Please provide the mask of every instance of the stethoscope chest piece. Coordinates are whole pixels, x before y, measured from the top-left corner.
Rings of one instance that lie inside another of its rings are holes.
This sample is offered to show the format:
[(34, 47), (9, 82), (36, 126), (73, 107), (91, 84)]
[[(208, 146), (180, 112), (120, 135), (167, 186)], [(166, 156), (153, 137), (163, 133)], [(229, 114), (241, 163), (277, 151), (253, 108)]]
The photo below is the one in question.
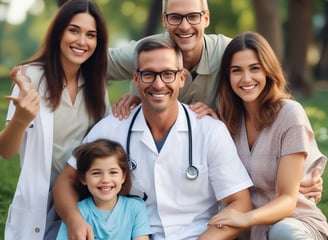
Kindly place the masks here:
[(137, 168), (137, 164), (136, 161), (129, 158), (129, 163), (130, 169), (131, 171), (136, 169)]
[(186, 171), (186, 175), (189, 180), (193, 180), (197, 178), (199, 173), (198, 169), (194, 166), (192, 166), (192, 165), (188, 167)]

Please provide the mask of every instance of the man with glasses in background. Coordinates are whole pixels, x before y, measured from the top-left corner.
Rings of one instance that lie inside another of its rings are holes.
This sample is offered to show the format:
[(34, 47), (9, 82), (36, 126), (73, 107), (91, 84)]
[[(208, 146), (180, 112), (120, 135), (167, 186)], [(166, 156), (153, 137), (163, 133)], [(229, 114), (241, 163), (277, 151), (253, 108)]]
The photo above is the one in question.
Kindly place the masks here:
[[(205, 29), (209, 26), (210, 20), (210, 14), (208, 7), (207, 0), (163, 0), (162, 5), (162, 22), (167, 32), (161, 35), (164, 37), (169, 37), (176, 42), (182, 51), (183, 55), (183, 66), (188, 70), (185, 85), (181, 90), (179, 96), (180, 101), (189, 105), (200, 117), (209, 114), (216, 118), (217, 106), (216, 102), (217, 96), (218, 75), (222, 54), (231, 39), (221, 34), (204, 34)], [(111, 48), (109, 51), (109, 67), (108, 72), (110, 80), (114, 80), (131, 79), (133, 67), (133, 52), (137, 42), (133, 41), (128, 44), (120, 48)], [(126, 94), (117, 101), (113, 106), (113, 113), (121, 119), (126, 117), (130, 114), (130, 110), (140, 102), (140, 98), (136, 97), (137, 92), (134, 88), (130, 94)]]
[[(207, 0), (162, 0), (162, 22), (167, 31), (161, 36), (170, 38), (177, 43), (183, 54), (183, 67), (188, 70), (185, 82), (184, 87), (180, 89), (179, 100), (187, 105), (201, 117), (209, 115), (217, 119), (218, 80), (218, 75), (224, 50), (231, 39), (221, 34), (205, 34), (205, 29), (210, 25), (210, 12), (208, 8)], [(131, 79), (134, 66), (133, 57), (134, 49), (137, 42), (133, 41), (131, 43), (121, 48), (110, 48), (109, 54), (108, 76), (110, 80), (114, 80)], [(140, 101), (137, 89), (131, 89), (132, 93), (124, 94), (112, 107), (113, 114), (121, 119), (129, 117), (130, 112)], [(308, 198), (319, 202), (322, 195), (323, 181), (320, 175), (321, 170), (315, 168), (311, 179), (301, 184), (300, 191)]]
[[(139, 196), (144, 199), (155, 240), (190, 240), (233, 239), (238, 236), (243, 229), (219, 225), (208, 225), (211, 218), (217, 215), (219, 202), (225, 205), (225, 210), (238, 210), (244, 212), (252, 208), (248, 187), (253, 186), (246, 170), (240, 160), (233, 141), (227, 129), (223, 123), (208, 116), (198, 119), (196, 114), (178, 101), (179, 90), (184, 86), (186, 71), (183, 67), (181, 51), (175, 43), (168, 38), (156, 36), (141, 40), (136, 47), (135, 66), (133, 81), (142, 100), (142, 104), (133, 110), (127, 119), (121, 120), (109, 115), (94, 126), (82, 142), (89, 142), (101, 138), (105, 138), (117, 141), (125, 147), (133, 167), (131, 171), (132, 181), (131, 195)], [(58, 212), (67, 224), (71, 239), (79, 240), (92, 239), (92, 231), (78, 215), (74, 185), (77, 176), (75, 159), (70, 157), (69, 164), (58, 178), (54, 188), (54, 198)], [(99, 184), (99, 191), (106, 185), (104, 178), (103, 185)], [(111, 190), (102, 191), (102, 195), (110, 194)], [(108, 182), (109, 187), (115, 188), (115, 184)]]

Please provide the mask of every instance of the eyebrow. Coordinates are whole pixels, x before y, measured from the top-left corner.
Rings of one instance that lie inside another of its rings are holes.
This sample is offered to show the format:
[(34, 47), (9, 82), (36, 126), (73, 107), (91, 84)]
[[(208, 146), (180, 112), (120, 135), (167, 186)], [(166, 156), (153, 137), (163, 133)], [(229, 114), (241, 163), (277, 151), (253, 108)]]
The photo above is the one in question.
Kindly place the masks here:
[[(82, 28), (78, 25), (70, 23), (69, 25), (68, 23), (68, 28), (69, 26), (74, 27), (80, 29)], [(88, 32), (97, 33), (97, 31), (95, 30), (88, 30)]]
[[(262, 65), (258, 62), (256, 63), (254, 63), (247, 66), (252, 67), (258, 65)], [(236, 65), (231, 65), (230, 68), (240, 68), (240, 66)]]

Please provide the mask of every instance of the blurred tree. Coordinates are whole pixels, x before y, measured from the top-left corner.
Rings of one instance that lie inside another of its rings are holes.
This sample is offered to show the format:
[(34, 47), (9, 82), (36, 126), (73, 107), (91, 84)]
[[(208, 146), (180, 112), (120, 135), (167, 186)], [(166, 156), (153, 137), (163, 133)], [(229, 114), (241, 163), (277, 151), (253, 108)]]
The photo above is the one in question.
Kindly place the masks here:
[(252, 0), (252, 2), (254, 9), (256, 26), (256, 30), (264, 36), (268, 41), (274, 50), (279, 60), (282, 61), (284, 56), (283, 51), (284, 51), (283, 47), (282, 28), (281, 15), (280, 17), (279, 10), (280, 8), (278, 0), (265, 0), (267, 1), (259, 0)]
[(57, 5), (60, 6), (69, 0), (57, 0)]
[(286, 72), (287, 72), (290, 84), (290, 88), (295, 91), (299, 91), (301, 93), (306, 96), (310, 95), (312, 90), (310, 65), (307, 60), (307, 56), (309, 48), (312, 38), (312, 26), (313, 4), (313, 0), (290, 0), (289, 3), (289, 15), (288, 22), (289, 26), (288, 31), (288, 38), (286, 52)]
[(257, 31), (263, 35), (270, 43), (283, 65), (289, 80), (289, 86), (292, 91), (297, 91), (306, 96), (311, 95), (312, 85), (312, 80), (311, 71), (307, 56), (312, 38), (312, 26), (313, 4), (313, 0), (290, 0), (288, 4), (288, 12), (286, 37), (287, 41), (285, 50), (284, 48), (283, 39), (283, 25), (279, 11), (282, 7), (283, 3), (276, 0), (269, 0), (265, 1), (259, 0), (252, 0), (255, 14)]
[(152, 0), (150, 5), (148, 13), (149, 13), (147, 22), (144, 30), (143, 37), (151, 35), (157, 32), (158, 26), (159, 25), (161, 24), (161, 20), (162, 0)]
[[(280, 59), (284, 59), (282, 54), (287, 50), (283, 66), (289, 74), (294, 86), (303, 86), (297, 82), (305, 80), (305, 86), (310, 85), (311, 76), (308, 69), (308, 76), (302, 72), (307, 68), (306, 56), (309, 46), (300, 47), (311, 42), (311, 32), (312, 2), (316, 3), (316, 12), (323, 13), (322, 0), (293, 0), (289, 1), (279, 0), (248, 0), (244, 1), (236, 0), (208, 0), (209, 8), (211, 12), (211, 23), (205, 32), (210, 33), (222, 33), (233, 38), (238, 33), (247, 30), (257, 30), (265, 36), (273, 47)], [(109, 32), (109, 45), (114, 47), (123, 44), (127, 41), (133, 39), (137, 40), (144, 36), (163, 31), (161, 20), (161, 0), (96, 0), (106, 19)], [(13, 65), (30, 56), (37, 50), (44, 36), (50, 20), (59, 6), (67, 0), (43, 0), (45, 7), (42, 13), (37, 15), (28, 14), (27, 20), (19, 25), (12, 25), (0, 20), (0, 74), (11, 69)], [(325, 45), (322, 41), (327, 38), (327, 25), (318, 41), (321, 45), (320, 74), (324, 73), (323, 69), (327, 69), (327, 48), (327, 39)], [(300, 8), (303, 6), (303, 10), (298, 10), (294, 5)], [(0, 0), (0, 5), (4, 2), (8, 0)], [(283, 43), (287, 43), (287, 48), (283, 47)], [(292, 23), (287, 19), (294, 19)], [(302, 14), (304, 9), (307, 15)], [(303, 61), (300, 65), (297, 61)]]
[(316, 75), (319, 79), (324, 80), (328, 80), (328, 1), (325, 1), (324, 4), (324, 16), (325, 22), (320, 34), (319, 37), (321, 40), (322, 41), (320, 51), (320, 57), (316, 70)]
[(299, 91), (302, 95), (308, 96), (311, 94), (312, 86), (311, 82), (312, 80), (310, 68), (309, 64), (307, 60), (307, 56), (309, 48), (312, 38), (312, 26), (313, 4), (313, 0), (290, 0), (289, 3), (288, 35), (287, 47), (286, 48), (285, 65), (287, 74), (289, 79), (290, 87), (293, 91)]

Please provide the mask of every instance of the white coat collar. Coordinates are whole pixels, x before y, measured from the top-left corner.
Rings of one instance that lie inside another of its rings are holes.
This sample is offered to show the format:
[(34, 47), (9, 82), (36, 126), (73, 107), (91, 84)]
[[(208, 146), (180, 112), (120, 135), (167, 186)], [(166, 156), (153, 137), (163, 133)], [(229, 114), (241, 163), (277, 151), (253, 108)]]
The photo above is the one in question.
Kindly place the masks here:
[[(131, 132), (142, 132), (142, 134), (141, 141), (154, 152), (156, 153), (158, 152), (154, 142), (153, 137), (147, 124), (142, 110), (140, 110), (131, 129)], [(170, 130), (174, 130), (175, 132), (184, 131), (188, 131), (187, 119), (183, 108), (181, 104), (179, 104), (179, 111), (178, 116), (176, 121)], [(140, 106), (138, 106), (131, 114), (132, 118)], [(190, 116), (190, 112), (187, 105), (185, 105), (185, 106)], [(169, 134), (173, 134), (172, 132)]]

